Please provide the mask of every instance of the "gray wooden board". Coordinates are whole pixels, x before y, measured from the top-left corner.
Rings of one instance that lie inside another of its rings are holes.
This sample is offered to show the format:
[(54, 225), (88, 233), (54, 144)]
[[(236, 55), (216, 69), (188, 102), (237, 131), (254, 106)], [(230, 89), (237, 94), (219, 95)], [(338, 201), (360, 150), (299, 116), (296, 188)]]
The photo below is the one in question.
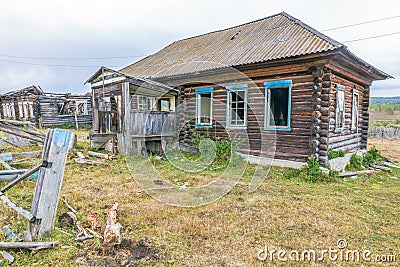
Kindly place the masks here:
[(71, 144), (71, 140), (74, 140), (74, 135), (71, 131), (59, 129), (50, 129), (48, 131), (46, 140), (44, 145), (43, 160), (45, 162), (49, 162), (52, 164), (47, 167), (40, 167), (39, 174), (32, 205), (32, 213), (37, 220), (31, 224), (31, 232), (34, 239), (38, 236), (43, 237), (49, 236), (54, 227), (54, 223), (56, 216), (57, 207), (63, 178), (68, 151)]

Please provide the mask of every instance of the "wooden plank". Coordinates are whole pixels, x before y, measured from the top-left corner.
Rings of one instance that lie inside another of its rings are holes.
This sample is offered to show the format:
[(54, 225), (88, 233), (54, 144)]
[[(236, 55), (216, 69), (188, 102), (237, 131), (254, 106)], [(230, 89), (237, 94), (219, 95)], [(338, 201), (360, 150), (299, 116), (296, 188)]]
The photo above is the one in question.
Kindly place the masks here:
[(42, 153), (41, 151), (36, 151), (32, 152), (14, 152), (2, 153), (0, 154), (0, 158), (5, 161), (10, 161), (16, 158), (37, 158), (41, 157)]
[(361, 170), (361, 171), (345, 172), (339, 173), (339, 177), (348, 177), (364, 174), (368, 174), (373, 173), (378, 171), (375, 170)]
[(40, 168), (39, 175), (32, 205), (32, 213), (36, 218), (35, 222), (30, 224), (30, 228), (33, 239), (39, 237), (47, 237), (53, 230), (62, 182), (69, 147), (71, 143), (71, 140), (74, 140), (74, 134), (70, 131), (58, 129), (51, 129), (47, 131), (47, 136), (43, 153), (43, 162), (49, 162), (49, 166)]
[[(11, 188), (18, 184), (22, 181), (30, 176), (34, 173), (39, 170), (43, 163), (41, 162), (33, 168), (29, 170), (21, 170), (24, 171), (22, 174), (12, 181), (0, 190), (1, 193), (4, 193)], [(7, 171), (3, 171), (3, 174), (17, 174), (22, 171), (20, 170), (11, 170)]]
[(6, 205), (10, 208), (14, 210), (21, 215), (30, 221), (30, 222), (34, 220), (35, 219), (33, 215), (29, 212), (18, 206), (6, 197), (4, 194), (0, 193), (0, 198), (3, 202)]
[(0, 242), (0, 248), (7, 249), (27, 249), (36, 250), (43, 249), (52, 248), (58, 245), (58, 242)]

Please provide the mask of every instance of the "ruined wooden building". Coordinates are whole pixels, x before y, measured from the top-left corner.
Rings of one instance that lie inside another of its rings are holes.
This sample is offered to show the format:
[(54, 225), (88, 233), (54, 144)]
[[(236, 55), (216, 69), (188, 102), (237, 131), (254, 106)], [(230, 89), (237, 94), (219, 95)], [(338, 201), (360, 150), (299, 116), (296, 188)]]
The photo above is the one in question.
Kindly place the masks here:
[(161, 132), (174, 131), (173, 123), (168, 123), (167, 119), (173, 117), (171, 121), (174, 121), (175, 113), (175, 108), (179, 91), (173, 88), (148, 79), (139, 78), (110, 69), (102, 67), (93, 75), (89, 79), (86, 83), (91, 83), (93, 107), (93, 130), (90, 135), (91, 141), (91, 145), (96, 148), (105, 148), (111, 151), (116, 151), (116, 143), (117, 137), (124, 138), (122, 134), (127, 133), (132, 140), (128, 143), (135, 145), (138, 150), (144, 149), (144, 145), (157, 143), (161, 141)]
[[(140, 121), (125, 109), (139, 109), (150, 115), (154, 106), (157, 110), (156, 115), (162, 112), (160, 103), (166, 96), (170, 113), (174, 105), (183, 105), (185, 109), (179, 114), (181, 121), (188, 122), (200, 132), (206, 132), (212, 136), (226, 136), (227, 129), (231, 132), (238, 130), (246, 132), (249, 138), (247, 153), (278, 159), (305, 162), (309, 156), (315, 156), (320, 162), (327, 163), (329, 150), (354, 150), (366, 147), (367, 141), (369, 116), (368, 111), (371, 86), (373, 81), (386, 79), (392, 77), (367, 63), (349, 51), (346, 46), (332, 39), (286, 13), (281, 13), (237, 26), (177, 41), (155, 53), (118, 71), (99, 72), (88, 81), (92, 84), (94, 103), (94, 130), (100, 132), (105, 129), (111, 132), (121, 131), (130, 124), (140, 125)], [(135, 83), (139, 79), (154, 82), (166, 92), (160, 94), (153, 94), (153, 87), (142, 94), (134, 95), (138, 99), (129, 104), (127, 95), (133, 93), (131, 81)], [(113, 104), (120, 114), (110, 123), (113, 119), (103, 119), (100, 98), (111, 96), (113, 90), (120, 92), (121, 100), (104, 104), (113, 115)], [(178, 128), (181, 143), (191, 144), (190, 128)], [(262, 149), (273, 145), (274, 149)]]
[(92, 111), (91, 98), (90, 94), (84, 95), (61, 94), (49, 93), (44, 92), (39, 86), (30, 86), (25, 88), (0, 95), (0, 111), (2, 119), (8, 119), (26, 121), (30, 121), (36, 124), (44, 127), (55, 126), (60, 126), (67, 123), (82, 125), (91, 125), (92, 121)]

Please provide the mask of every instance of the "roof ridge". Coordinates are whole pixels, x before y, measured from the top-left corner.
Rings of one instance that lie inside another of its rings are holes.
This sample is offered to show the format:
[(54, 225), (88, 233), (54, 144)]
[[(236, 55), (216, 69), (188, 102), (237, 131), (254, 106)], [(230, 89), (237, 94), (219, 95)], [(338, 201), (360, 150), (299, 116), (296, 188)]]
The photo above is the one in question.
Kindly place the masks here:
[(302, 27), (325, 41), (326, 41), (335, 46), (338, 48), (342, 47), (346, 47), (346, 46), (330, 37), (324, 34), (312, 27), (298, 19), (283, 11), (283, 12), (279, 13), (288, 19), (294, 22)]
[(263, 20), (268, 19), (281, 15), (286, 14), (283, 10), (282, 12), (272, 15), (259, 19), (248, 22), (222, 29), (216, 30), (209, 32), (204, 33), (189, 37), (174, 41), (174, 42), (169, 45), (171, 45), (175, 43), (195, 38), (202, 36), (211, 34), (225, 31), (236, 28), (244, 26), (250, 24), (258, 22)]

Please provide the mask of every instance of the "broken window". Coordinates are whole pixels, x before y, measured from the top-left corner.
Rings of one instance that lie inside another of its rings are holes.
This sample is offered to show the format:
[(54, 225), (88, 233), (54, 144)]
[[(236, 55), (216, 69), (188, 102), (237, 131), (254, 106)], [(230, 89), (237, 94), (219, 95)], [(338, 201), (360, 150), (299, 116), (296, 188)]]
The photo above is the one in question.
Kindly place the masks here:
[(335, 125), (336, 131), (342, 131), (345, 125), (345, 97), (344, 86), (340, 85), (336, 85), (337, 90), (336, 97), (336, 109), (335, 120), (336, 124)]
[(3, 104), (3, 113), (4, 117), (8, 118), (11, 117), (12, 117), (11, 107), (9, 103), (5, 103), (7, 104)]
[(212, 104), (213, 88), (204, 88), (200, 89), (196, 89), (196, 127), (211, 127), (212, 125)]
[(28, 104), (27, 102), (23, 102), (23, 106), (24, 118), (28, 118), (29, 114), (29, 109)]
[(149, 110), (149, 97), (145, 96), (138, 95), (137, 98), (137, 104), (138, 110), (142, 110), (146, 111)]
[(84, 115), (88, 115), (88, 107), (87, 100), (83, 100), (73, 101), (65, 100), (67, 101), (61, 101), (57, 103), (58, 109), (58, 114), (61, 115), (75, 115), (75, 114), (79, 116)]
[(227, 127), (242, 127), (247, 125), (247, 85), (240, 85), (238, 86), (227, 86), (227, 93), (228, 95), (227, 100)]
[(170, 100), (168, 99), (161, 99), (160, 102), (160, 110), (162, 111), (166, 111), (166, 112), (170, 111)]
[(77, 101), (75, 102), (76, 108), (76, 114), (79, 116), (84, 115), (88, 115), (88, 105), (87, 100), (79, 100), (81, 101)]
[(31, 118), (34, 118), (34, 107), (33, 102), (28, 102), (30, 115)]
[(265, 112), (266, 110), (265, 119), (265, 129), (284, 130), (290, 130), (290, 121), (291, 99), (291, 92), (292, 80), (283, 80), (279, 81), (265, 82), (265, 99), (266, 105)]
[(23, 119), (24, 115), (23, 110), (23, 103), (22, 102), (18, 102), (19, 115), (20, 119)]
[(358, 116), (359, 112), (359, 105), (358, 107), (359, 99), (359, 93), (355, 88), (353, 91), (352, 112), (352, 129), (354, 130), (358, 128), (358, 124), (359, 120)]

